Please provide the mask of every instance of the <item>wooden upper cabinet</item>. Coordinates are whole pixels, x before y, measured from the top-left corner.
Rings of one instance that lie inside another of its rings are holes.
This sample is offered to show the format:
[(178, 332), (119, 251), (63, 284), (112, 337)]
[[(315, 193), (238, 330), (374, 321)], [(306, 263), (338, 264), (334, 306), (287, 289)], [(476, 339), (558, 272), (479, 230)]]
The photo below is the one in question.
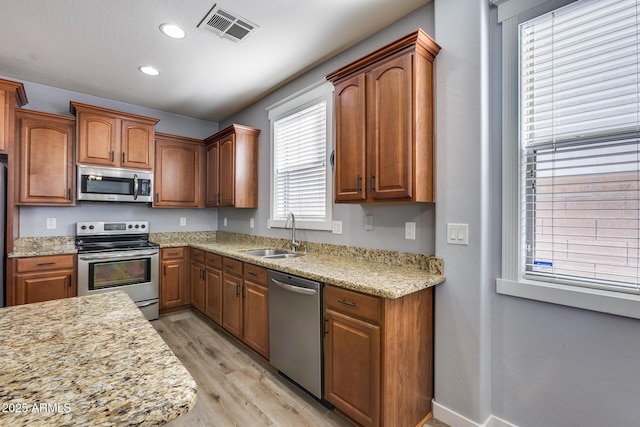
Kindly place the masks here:
[(77, 119), (77, 162), (83, 164), (152, 170), (154, 165), (154, 128), (159, 119), (131, 114), (78, 103), (71, 101), (71, 112), (75, 114)]
[(220, 164), (219, 160), (220, 146), (220, 141), (215, 141), (207, 145), (206, 164), (206, 207), (215, 207), (219, 206), (219, 195), (220, 191), (219, 178), (219, 168)]
[(75, 118), (26, 110), (16, 110), (17, 127), (19, 176), (18, 204), (27, 205), (75, 205), (74, 190), (73, 148), (75, 124)]
[(22, 107), (27, 103), (27, 99), (23, 84), (21, 83), (0, 79), (0, 153), (9, 153), (10, 141), (13, 141), (15, 133), (14, 129), (15, 117), (15, 111), (16, 107)]
[(343, 80), (335, 85), (336, 139), (336, 155), (335, 160), (336, 164), (335, 171), (336, 190), (335, 197), (336, 201), (364, 201), (367, 193), (363, 187), (366, 179), (366, 145), (365, 120), (365, 81), (364, 74), (359, 74)]
[(152, 207), (204, 207), (204, 199), (204, 145), (201, 140), (171, 135), (157, 133), (155, 147), (155, 162), (154, 181), (155, 195)]
[(335, 85), (336, 135), (336, 158), (335, 202), (375, 203), (382, 202), (433, 202), (433, 62), (440, 48), (426, 33), (419, 29), (405, 37), (378, 50), (328, 75), (327, 79)]
[(261, 130), (234, 124), (211, 136), (205, 140), (208, 152), (207, 157), (207, 206), (212, 207), (222, 206), (242, 208), (257, 208), (258, 198), (258, 137)]

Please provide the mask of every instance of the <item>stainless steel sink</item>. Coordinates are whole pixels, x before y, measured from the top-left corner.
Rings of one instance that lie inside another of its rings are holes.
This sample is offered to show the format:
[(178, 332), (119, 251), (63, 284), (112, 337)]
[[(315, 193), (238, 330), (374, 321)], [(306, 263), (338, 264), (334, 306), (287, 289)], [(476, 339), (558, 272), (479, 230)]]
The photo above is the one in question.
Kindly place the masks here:
[(295, 258), (300, 256), (303, 254), (297, 253), (286, 253), (282, 254), (268, 256), (264, 256), (267, 258), (272, 259), (274, 259)]
[(278, 255), (284, 254), (288, 254), (288, 251), (284, 249), (258, 249), (256, 250), (251, 250), (241, 251), (244, 253), (248, 255), (263, 257)]

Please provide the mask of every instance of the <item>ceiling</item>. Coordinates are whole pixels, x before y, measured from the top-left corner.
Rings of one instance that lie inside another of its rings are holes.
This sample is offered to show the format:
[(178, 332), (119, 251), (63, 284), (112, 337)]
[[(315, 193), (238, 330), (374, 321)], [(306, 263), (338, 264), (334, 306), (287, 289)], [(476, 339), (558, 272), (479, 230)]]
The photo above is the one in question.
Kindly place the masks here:
[[(277, 87), (366, 38), (425, 4), (431, 0), (225, 0), (117, 0), (99, 1), (77, 0), (2, 0), (0, 19), (0, 75), (211, 121), (221, 121), (259, 99)], [(238, 43), (196, 27), (215, 4), (256, 24), (258, 29)], [(159, 25), (172, 22), (186, 30), (188, 36), (180, 40), (171, 39), (160, 32)], [(150, 77), (138, 71), (140, 65), (153, 65), (161, 71), (160, 76)]]

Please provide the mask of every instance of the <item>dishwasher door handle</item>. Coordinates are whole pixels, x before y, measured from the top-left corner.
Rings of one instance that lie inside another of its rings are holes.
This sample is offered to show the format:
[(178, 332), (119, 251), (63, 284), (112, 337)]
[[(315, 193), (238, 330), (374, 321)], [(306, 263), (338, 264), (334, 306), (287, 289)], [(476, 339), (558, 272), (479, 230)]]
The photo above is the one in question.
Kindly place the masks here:
[(279, 281), (275, 279), (271, 278), (271, 281), (278, 286), (289, 291), (303, 294), (308, 295), (316, 295), (317, 291), (313, 289), (305, 288), (292, 285)]

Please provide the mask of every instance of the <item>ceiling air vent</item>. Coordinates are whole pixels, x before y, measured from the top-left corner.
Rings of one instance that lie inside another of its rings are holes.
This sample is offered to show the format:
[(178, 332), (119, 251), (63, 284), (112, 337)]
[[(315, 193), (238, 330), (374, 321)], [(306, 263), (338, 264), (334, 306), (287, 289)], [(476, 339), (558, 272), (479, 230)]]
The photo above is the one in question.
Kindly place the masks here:
[(232, 12), (226, 10), (214, 5), (210, 12), (203, 18), (198, 27), (214, 33), (224, 38), (237, 42), (244, 40), (247, 36), (258, 28), (258, 26)]

